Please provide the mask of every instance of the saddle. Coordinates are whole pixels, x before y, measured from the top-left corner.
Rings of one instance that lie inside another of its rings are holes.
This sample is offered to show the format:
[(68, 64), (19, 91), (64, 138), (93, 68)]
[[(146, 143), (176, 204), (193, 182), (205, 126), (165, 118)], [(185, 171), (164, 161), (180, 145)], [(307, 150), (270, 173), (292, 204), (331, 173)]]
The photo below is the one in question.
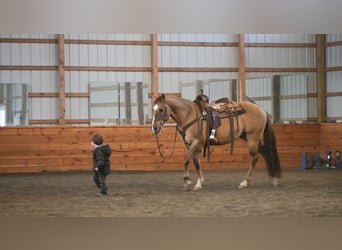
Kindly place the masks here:
[[(226, 97), (219, 99), (213, 103), (205, 103), (198, 98), (195, 100), (199, 106), (205, 116), (208, 116), (208, 129), (207, 133), (209, 138), (209, 132), (213, 129), (218, 129), (221, 125), (221, 119), (229, 119), (230, 130), (231, 148), (231, 154), (233, 153), (234, 139), (234, 125), (233, 118), (236, 117), (237, 125), (239, 127), (237, 116), (241, 115), (241, 114), (245, 113), (245, 109), (239, 104), (237, 102), (231, 101)], [(209, 153), (209, 144), (207, 144), (203, 152), (205, 157), (205, 152), (207, 147)]]
[(244, 108), (239, 104), (237, 102), (231, 101), (230, 102), (228, 98), (223, 98), (218, 100), (214, 103), (211, 103), (207, 105), (207, 108), (209, 111), (216, 112), (219, 114), (220, 118), (233, 117), (237, 116), (245, 112)]

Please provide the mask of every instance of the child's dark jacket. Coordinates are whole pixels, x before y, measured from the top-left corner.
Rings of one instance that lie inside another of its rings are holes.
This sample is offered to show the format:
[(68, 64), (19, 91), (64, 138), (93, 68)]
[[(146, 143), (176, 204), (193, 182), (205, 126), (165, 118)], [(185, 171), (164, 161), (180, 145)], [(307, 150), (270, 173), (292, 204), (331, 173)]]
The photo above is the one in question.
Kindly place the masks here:
[(111, 170), (110, 165), (110, 161), (111, 149), (109, 145), (105, 145), (97, 147), (93, 150), (93, 169), (98, 168), (99, 172), (103, 173), (104, 174), (110, 174)]

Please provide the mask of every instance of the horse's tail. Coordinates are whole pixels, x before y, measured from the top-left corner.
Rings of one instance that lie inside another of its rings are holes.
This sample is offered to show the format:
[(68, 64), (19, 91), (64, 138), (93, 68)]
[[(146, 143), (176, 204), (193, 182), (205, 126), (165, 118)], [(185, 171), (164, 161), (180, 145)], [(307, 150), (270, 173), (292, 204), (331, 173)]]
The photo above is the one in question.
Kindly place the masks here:
[(265, 125), (264, 134), (264, 144), (259, 143), (258, 151), (264, 158), (265, 159), (269, 175), (273, 177), (281, 178), (281, 171), (279, 158), (277, 149), (276, 140), (275, 134), (270, 120), (271, 119), (267, 118), (266, 127)]

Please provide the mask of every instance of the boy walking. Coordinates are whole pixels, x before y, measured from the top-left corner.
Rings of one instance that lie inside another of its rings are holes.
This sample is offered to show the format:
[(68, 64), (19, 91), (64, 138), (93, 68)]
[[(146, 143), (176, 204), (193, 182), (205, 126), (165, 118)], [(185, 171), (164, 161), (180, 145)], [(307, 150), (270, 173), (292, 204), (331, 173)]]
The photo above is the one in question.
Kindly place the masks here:
[(104, 139), (102, 135), (100, 134), (94, 134), (92, 137), (92, 142), (91, 142), (93, 149), (93, 169), (94, 175), (93, 179), (96, 185), (100, 190), (100, 192), (97, 196), (103, 196), (107, 195), (107, 189), (108, 189), (105, 182), (106, 180), (107, 175), (110, 174), (111, 170), (110, 165), (110, 161), (111, 149), (109, 145), (103, 145)]

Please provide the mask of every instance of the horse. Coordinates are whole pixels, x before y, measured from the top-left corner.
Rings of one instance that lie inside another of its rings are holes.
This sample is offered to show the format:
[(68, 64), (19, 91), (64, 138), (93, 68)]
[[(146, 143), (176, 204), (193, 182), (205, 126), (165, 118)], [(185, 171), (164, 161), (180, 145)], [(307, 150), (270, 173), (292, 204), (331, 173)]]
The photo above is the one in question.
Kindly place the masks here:
[(211, 145), (209, 145), (209, 138), (208, 133), (210, 125), (208, 115), (201, 107), (198, 101), (193, 101), (176, 96), (166, 97), (163, 93), (154, 100), (152, 107), (152, 121), (151, 128), (157, 139), (165, 122), (171, 117), (177, 125), (177, 131), (181, 135), (183, 142), (188, 150), (183, 162), (184, 168), (183, 176), (184, 180), (184, 187), (188, 189), (191, 184), (188, 165), (193, 160), (197, 174), (197, 182), (192, 190), (200, 190), (204, 181), (200, 160), (200, 153), (209, 146), (231, 144), (237, 139), (241, 138), (247, 142), (249, 153), (249, 166), (248, 171), (245, 177), (239, 185), (239, 189), (249, 187), (252, 174), (255, 169), (258, 159), (258, 152), (264, 157), (269, 175), (272, 179), (273, 186), (278, 186), (281, 175), (280, 163), (278, 154), (275, 134), (267, 112), (262, 108), (256, 104), (247, 101), (235, 102), (237, 106), (244, 111), (230, 119), (225, 119), (221, 118), (221, 124), (216, 131), (216, 141)]

